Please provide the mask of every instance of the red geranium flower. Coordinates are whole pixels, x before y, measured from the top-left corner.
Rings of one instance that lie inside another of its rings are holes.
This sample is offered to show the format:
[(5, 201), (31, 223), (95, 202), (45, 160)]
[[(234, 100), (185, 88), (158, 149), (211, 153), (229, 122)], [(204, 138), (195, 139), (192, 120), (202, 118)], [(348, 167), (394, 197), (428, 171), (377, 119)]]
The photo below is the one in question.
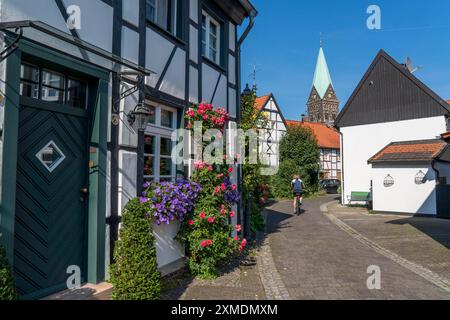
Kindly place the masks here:
[(194, 225), (194, 221), (193, 220), (189, 220), (188, 223), (189, 226), (193, 226)]
[(230, 217), (233, 218), (235, 217), (235, 211), (231, 211), (230, 213)]
[(240, 232), (242, 230), (242, 226), (238, 224), (238, 225), (235, 226), (235, 230), (238, 232)]
[(233, 168), (231, 167), (229, 167), (228, 172), (231, 173), (233, 172)]
[(207, 219), (208, 223), (213, 224), (215, 222), (215, 218), (214, 217), (210, 217)]
[(199, 219), (203, 219), (207, 216), (206, 215), (204, 212), (201, 212), (199, 216), (201, 218)]

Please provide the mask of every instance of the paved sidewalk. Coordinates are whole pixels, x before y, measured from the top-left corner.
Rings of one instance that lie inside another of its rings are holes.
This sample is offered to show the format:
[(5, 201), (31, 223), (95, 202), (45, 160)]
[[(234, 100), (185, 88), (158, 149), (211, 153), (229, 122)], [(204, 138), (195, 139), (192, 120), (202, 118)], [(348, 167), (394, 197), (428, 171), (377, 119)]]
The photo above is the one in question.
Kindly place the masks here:
[[(330, 220), (325, 214), (320, 211), (320, 206), (332, 200), (332, 196), (305, 201), (304, 208), (306, 212), (298, 218), (292, 214), (292, 205), (290, 201), (276, 203), (268, 211), (268, 235), (275, 265), (292, 299), (450, 299), (450, 293), (439, 287), (356, 239)], [(368, 277), (367, 268), (372, 265), (381, 267), (381, 290), (369, 290), (366, 284)], [(415, 250), (427, 250), (417, 245)], [(436, 261), (440, 257), (433, 257)]]
[(171, 288), (164, 293), (162, 299), (167, 300), (262, 300), (266, 299), (264, 288), (261, 281), (257, 265), (241, 266), (236, 262), (223, 270), (218, 278), (214, 280), (202, 280), (189, 277), (182, 279)]
[(363, 236), (371, 242), (387, 250), (392, 254), (398, 256), (412, 264), (420, 266), (418, 272), (425, 272), (424, 276), (431, 274), (441, 279), (446, 284), (450, 291), (450, 220), (439, 219), (431, 217), (423, 217), (401, 216), (392, 214), (370, 214), (364, 209), (349, 208), (336, 203), (327, 206), (330, 213), (358, 233)]

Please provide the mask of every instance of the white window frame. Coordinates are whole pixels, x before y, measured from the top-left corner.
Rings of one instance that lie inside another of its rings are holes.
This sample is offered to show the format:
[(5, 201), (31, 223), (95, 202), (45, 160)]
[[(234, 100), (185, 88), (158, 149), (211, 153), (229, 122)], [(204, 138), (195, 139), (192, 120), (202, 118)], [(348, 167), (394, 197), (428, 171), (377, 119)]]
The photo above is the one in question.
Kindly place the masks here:
[[(220, 56), (221, 50), (221, 26), (219, 22), (213, 18), (207, 13), (204, 11), (202, 11), (202, 32), (205, 36), (205, 41), (201, 40), (202, 42), (202, 51), (203, 51), (203, 44), (205, 48), (205, 52), (202, 52), (202, 54), (204, 57), (218, 65), (222, 62), (220, 61), (221, 55)], [(214, 57), (210, 55), (212, 47), (211, 48), (210, 37), (212, 36), (211, 29), (211, 24), (215, 25), (217, 34), (216, 35), (216, 42), (217, 42), (215, 51), (215, 55)], [(205, 19), (205, 26), (203, 26), (203, 16)]]
[[(152, 176), (148, 176), (144, 175), (144, 179), (147, 179), (159, 182), (163, 179), (169, 179), (175, 182), (177, 174), (175, 162), (172, 162), (171, 175), (165, 175), (161, 176), (160, 168), (161, 162), (161, 158), (171, 158), (171, 156), (165, 156), (161, 155), (161, 138), (171, 139), (172, 132), (177, 129), (177, 109), (173, 108), (157, 103), (147, 100), (145, 103), (155, 108), (155, 124), (149, 123), (145, 131), (145, 135), (149, 135), (154, 137), (154, 154), (144, 154), (144, 156), (152, 156), (154, 160), (153, 163), (154, 167)], [(166, 110), (172, 112), (172, 128), (166, 127), (161, 125), (161, 110)]]

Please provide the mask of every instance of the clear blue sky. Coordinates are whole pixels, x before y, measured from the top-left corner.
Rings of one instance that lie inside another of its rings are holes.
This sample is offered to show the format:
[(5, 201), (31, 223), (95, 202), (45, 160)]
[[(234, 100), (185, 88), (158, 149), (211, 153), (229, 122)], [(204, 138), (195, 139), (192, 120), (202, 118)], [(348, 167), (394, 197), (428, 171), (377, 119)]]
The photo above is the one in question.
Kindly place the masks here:
[[(450, 99), (450, 0), (413, 1), (407, 0), (349, 0), (341, 1), (319, 0), (312, 1), (298, 0), (252, 0), (259, 12), (254, 28), (243, 45), (242, 70), (242, 83), (251, 82), (252, 65), (256, 65), (257, 71), (258, 95), (273, 92), (286, 119), (298, 119), (305, 110), (306, 101), (310, 92), (319, 47), (320, 31), (323, 35), (324, 48), (333, 83), (341, 103), (342, 108), (379, 50), (384, 49), (399, 62), (404, 62), (407, 56), (411, 57), (414, 65), (423, 66), (415, 75), (444, 99)], [(369, 15), (365, 12), (372, 3), (381, 7), (382, 30), (370, 30), (365, 26)]]

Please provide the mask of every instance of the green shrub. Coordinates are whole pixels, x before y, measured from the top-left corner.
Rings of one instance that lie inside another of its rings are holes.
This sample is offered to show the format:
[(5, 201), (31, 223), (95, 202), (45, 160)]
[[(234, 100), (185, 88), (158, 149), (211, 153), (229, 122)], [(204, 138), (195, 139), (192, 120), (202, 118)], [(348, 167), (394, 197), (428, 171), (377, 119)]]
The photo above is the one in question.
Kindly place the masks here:
[(120, 239), (117, 241), (114, 254), (115, 264), (111, 266), (111, 281), (113, 285), (113, 293), (112, 298), (115, 300), (155, 300), (160, 299), (161, 285), (161, 276), (157, 268), (157, 260), (153, 234), (152, 221), (147, 215), (147, 208), (137, 199), (133, 199), (125, 206), (122, 216), (122, 224), (120, 232)]
[(288, 128), (287, 134), (282, 139), (280, 143), (280, 164), (278, 173), (272, 177), (273, 193), (276, 198), (292, 198), (291, 182), (294, 175), (299, 175), (303, 181), (305, 186), (305, 195), (307, 196), (318, 191), (319, 187), (318, 183), (319, 179), (319, 151), (316, 139), (311, 129), (300, 126), (292, 126)]
[(14, 282), (8, 262), (6, 256), (5, 250), (0, 246), (0, 301), (7, 300), (13, 300), (17, 299), (17, 294), (15, 288)]

